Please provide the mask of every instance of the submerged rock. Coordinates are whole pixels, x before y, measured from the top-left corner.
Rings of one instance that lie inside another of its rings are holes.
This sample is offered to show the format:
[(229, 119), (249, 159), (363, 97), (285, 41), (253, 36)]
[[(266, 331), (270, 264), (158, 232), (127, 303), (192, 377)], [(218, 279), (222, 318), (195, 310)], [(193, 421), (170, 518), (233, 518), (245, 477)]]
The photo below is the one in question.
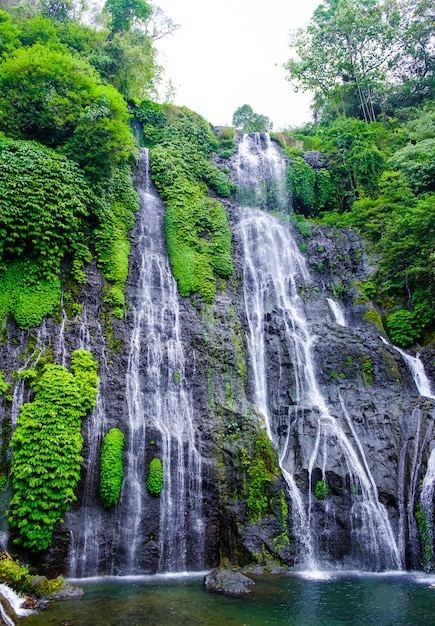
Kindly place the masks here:
[(227, 569), (222, 570), (217, 568), (209, 572), (204, 579), (204, 583), (207, 590), (221, 593), (232, 596), (239, 596), (250, 592), (249, 586), (256, 584), (252, 580), (238, 571)]

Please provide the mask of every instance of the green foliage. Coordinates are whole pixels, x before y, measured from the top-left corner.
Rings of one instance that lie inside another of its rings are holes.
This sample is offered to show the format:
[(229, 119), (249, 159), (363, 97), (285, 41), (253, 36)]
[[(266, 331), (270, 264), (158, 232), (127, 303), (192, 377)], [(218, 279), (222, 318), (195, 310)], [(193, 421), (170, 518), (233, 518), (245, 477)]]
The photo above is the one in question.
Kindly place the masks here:
[(75, 499), (74, 491), (80, 479), (81, 452), (83, 440), (80, 430), (82, 417), (94, 406), (98, 383), (97, 364), (87, 350), (76, 350), (71, 357), (71, 374), (66, 368), (54, 364), (45, 366), (41, 378), (32, 384), (35, 395), (33, 402), (22, 405), (16, 429), (12, 437), (13, 455), (11, 472), (13, 492), (8, 517), (11, 528), (19, 532), (15, 541), (34, 552), (46, 549), (50, 544), (54, 528)]
[(150, 461), (149, 471), (146, 483), (146, 486), (150, 494), (157, 496), (161, 493), (163, 486), (164, 475), (162, 463), (159, 458), (155, 457)]
[(244, 456), (243, 463), (247, 470), (248, 490), (248, 494), (246, 499), (249, 517), (250, 522), (255, 522), (261, 519), (266, 512), (271, 509), (271, 499), (270, 486), (273, 480), (280, 472), (276, 452), (273, 448), (269, 439), (266, 431), (262, 430), (256, 437), (254, 445), (254, 454), (251, 456), (245, 452)]
[(389, 164), (392, 169), (396, 169), (404, 173), (410, 186), (415, 193), (420, 193), (426, 191), (435, 191), (435, 136), (421, 140), (416, 143), (410, 143), (400, 150), (395, 153), (389, 160)]
[(6, 584), (16, 591), (19, 592), (25, 593), (30, 591), (30, 581), (32, 577), (29, 573), (27, 566), (21, 566), (18, 561), (13, 560), (5, 553), (0, 553), (0, 582)]
[(17, 139), (33, 139), (52, 147), (62, 146), (66, 154), (74, 160), (94, 179), (101, 179), (110, 175), (117, 164), (131, 158), (134, 153), (134, 141), (127, 123), (128, 117), (127, 106), (118, 92), (111, 85), (104, 85), (95, 71), (87, 62), (73, 56), (63, 49), (57, 50), (37, 43), (33, 46), (19, 48), (9, 55), (0, 66), (0, 130), (4, 130), (10, 136)]
[(235, 129), (232, 127), (224, 127), (219, 129), (218, 135), (219, 145), (219, 155), (223, 158), (228, 158), (234, 154), (236, 150), (235, 135)]
[(290, 161), (287, 171), (287, 185), (292, 201), (292, 208), (297, 213), (301, 213), (307, 216), (310, 215), (312, 209), (315, 203), (315, 185), (316, 175), (314, 169), (304, 161), (303, 157), (296, 157)]
[(39, 326), (45, 316), (53, 314), (59, 306), (61, 301), (61, 288), (59, 278), (54, 276), (49, 279), (42, 279), (38, 280), (34, 277), (43, 270), (35, 263), (17, 260), (9, 264), (0, 276), (0, 318), (3, 319), (8, 316), (12, 316), (20, 327), (24, 329)]
[(106, 0), (104, 7), (105, 11), (109, 14), (110, 20), (110, 28), (112, 33), (116, 33), (120, 31), (128, 31), (131, 27), (133, 19), (134, 20), (143, 22), (152, 15), (152, 7), (144, 0)]
[(60, 263), (67, 253), (74, 253), (74, 246), (83, 239), (85, 228), (84, 221), (88, 214), (88, 208), (92, 201), (93, 195), (82, 174), (75, 164), (51, 150), (33, 142), (21, 141), (0, 141), (0, 185), (2, 189), (0, 200), (0, 261), (27, 258), (38, 260), (38, 265), (34, 264), (27, 269), (41, 268), (43, 277), (50, 278), (59, 273)]
[(0, 370), (0, 395), (2, 395), (9, 391), (11, 386), (10, 383), (7, 383), (4, 378), (4, 372)]
[(163, 130), (167, 124), (167, 119), (162, 106), (161, 105), (150, 100), (144, 100), (135, 110), (135, 117), (139, 120), (143, 127), (144, 143), (145, 147), (151, 147), (163, 140)]
[(358, 117), (366, 121), (373, 121), (385, 104), (386, 94), (397, 94), (399, 101), (405, 88), (422, 98), (430, 93), (433, 82), (434, 54), (429, 33), (433, 24), (433, 14), (430, 1), (415, 3), (408, 0), (400, 3), (365, 0), (358, 2), (351, 0), (327, 0), (316, 8), (307, 27), (293, 33), (290, 44), (297, 56), (290, 59), (285, 66), (288, 72), (288, 79), (304, 90), (314, 91), (316, 111), (325, 118), (340, 114)]
[(19, 30), (15, 24), (14, 25), (9, 15), (6, 11), (0, 10), (0, 57), (9, 53), (19, 46), (19, 39), (18, 41)]
[(415, 518), (417, 522), (417, 525), (423, 550), (423, 566), (425, 570), (429, 570), (432, 558), (431, 530), (429, 521), (428, 521), (420, 504), (418, 504), (415, 513)]
[(222, 204), (206, 196), (207, 185), (212, 187), (221, 195), (228, 196), (233, 188), (227, 178), (209, 159), (218, 146), (210, 127), (205, 120), (187, 109), (177, 109), (169, 104), (161, 108), (169, 123), (162, 130), (162, 142), (151, 150), (152, 173), (157, 189), (166, 203), (165, 230), (169, 255), (173, 273), (178, 282), (180, 294), (185, 296), (198, 291), (207, 303), (213, 301), (216, 289), (216, 276), (227, 277), (233, 273), (231, 254), (231, 237), (226, 213)]
[(122, 455), (124, 444), (124, 434), (117, 428), (113, 428), (108, 431), (104, 438), (101, 454), (100, 477), (100, 495), (103, 505), (107, 508), (116, 505), (119, 501), (121, 490), (123, 475), (123, 468)]
[(272, 130), (273, 125), (270, 119), (266, 116), (255, 113), (250, 105), (244, 104), (235, 111), (232, 117), (232, 125), (244, 132), (242, 133), (267, 132)]
[(128, 264), (130, 249), (129, 233), (134, 223), (134, 217), (138, 207), (138, 199), (133, 187), (129, 169), (125, 166), (117, 169), (113, 177), (105, 187), (105, 201), (97, 215), (98, 223), (93, 234), (93, 240), (97, 254), (97, 261), (108, 283), (104, 291), (103, 297), (105, 304), (111, 307), (114, 315), (122, 317), (125, 300), (123, 292), (128, 273)]
[(0, 582), (6, 584), (20, 594), (27, 594), (39, 597), (43, 596), (45, 597), (50, 596), (59, 591), (62, 587), (64, 583), (64, 579), (60, 577), (48, 580), (45, 576), (35, 576), (29, 573), (29, 569), (27, 565), (22, 565), (17, 561), (13, 560), (6, 552), (0, 554)]
[(367, 355), (363, 355), (361, 359), (363, 374), (366, 385), (371, 385), (373, 381), (373, 364), (371, 358)]
[(316, 483), (315, 488), (315, 494), (316, 498), (320, 500), (324, 500), (326, 498), (331, 494), (331, 490), (329, 486), (325, 481), (321, 480)]
[(400, 346), (407, 346), (415, 343), (418, 338), (420, 337), (422, 328), (417, 316), (411, 311), (401, 309), (388, 316), (385, 323), (388, 334), (393, 343)]

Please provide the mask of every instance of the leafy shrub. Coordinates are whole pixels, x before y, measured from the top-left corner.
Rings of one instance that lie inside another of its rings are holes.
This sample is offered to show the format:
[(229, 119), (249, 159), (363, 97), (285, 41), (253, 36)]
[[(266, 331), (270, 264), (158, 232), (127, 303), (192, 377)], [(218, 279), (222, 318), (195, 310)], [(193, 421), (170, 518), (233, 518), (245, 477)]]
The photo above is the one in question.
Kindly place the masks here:
[(331, 494), (331, 490), (329, 486), (325, 481), (321, 480), (316, 483), (315, 488), (315, 494), (316, 498), (322, 500), (324, 499)]
[(310, 215), (315, 203), (315, 188), (314, 188), (316, 177), (314, 169), (304, 161), (303, 157), (297, 157), (292, 159), (287, 169), (287, 186), (292, 199), (292, 206), (295, 212), (304, 214), (306, 216)]
[(119, 501), (121, 490), (123, 475), (122, 453), (124, 445), (124, 435), (119, 428), (111, 428), (104, 438), (101, 454), (100, 477), (100, 495), (103, 505), (107, 508), (117, 504)]
[(224, 127), (219, 130), (218, 134), (219, 148), (219, 155), (223, 158), (228, 158), (234, 154), (236, 150), (235, 135), (235, 129), (232, 127)]
[(430, 190), (435, 192), (435, 137), (422, 140), (415, 144), (409, 144), (394, 154), (390, 159), (389, 163), (392, 168), (402, 171), (405, 175), (412, 189), (417, 193)]
[(389, 336), (393, 343), (400, 346), (407, 346), (413, 344), (421, 336), (421, 325), (413, 312), (401, 309), (388, 316), (386, 320), (386, 328)]
[(16, 429), (12, 437), (13, 455), (11, 471), (13, 492), (8, 517), (11, 528), (19, 531), (15, 542), (35, 552), (45, 549), (50, 545), (54, 528), (75, 499), (74, 491), (80, 479), (81, 450), (83, 443), (81, 432), (81, 418), (94, 406), (98, 383), (97, 364), (87, 350), (76, 350), (71, 357), (71, 373), (64, 367), (52, 364), (46, 365), (40, 378), (32, 384), (35, 394), (34, 401), (22, 405)]
[(60, 304), (61, 298), (61, 288), (59, 278), (55, 276), (48, 279), (34, 280), (40, 267), (35, 263), (20, 261), (13, 261), (4, 271), (0, 278), (0, 318), (2, 319), (9, 315), (13, 316), (19, 326), (26, 329), (40, 325), (45, 316), (53, 314)]
[(151, 495), (158, 495), (162, 492), (164, 475), (162, 463), (159, 458), (156, 457), (151, 460), (149, 468), (149, 472), (146, 483), (146, 487)]

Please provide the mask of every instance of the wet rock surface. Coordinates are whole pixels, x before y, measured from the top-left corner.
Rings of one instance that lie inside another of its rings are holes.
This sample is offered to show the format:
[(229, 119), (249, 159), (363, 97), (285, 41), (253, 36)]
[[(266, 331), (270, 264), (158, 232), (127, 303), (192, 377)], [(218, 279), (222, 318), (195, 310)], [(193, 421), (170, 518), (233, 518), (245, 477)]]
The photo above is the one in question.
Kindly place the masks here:
[(204, 582), (205, 588), (209, 591), (217, 592), (231, 596), (239, 596), (250, 593), (250, 587), (254, 585), (254, 581), (238, 571), (228, 570), (214, 569), (205, 576)]

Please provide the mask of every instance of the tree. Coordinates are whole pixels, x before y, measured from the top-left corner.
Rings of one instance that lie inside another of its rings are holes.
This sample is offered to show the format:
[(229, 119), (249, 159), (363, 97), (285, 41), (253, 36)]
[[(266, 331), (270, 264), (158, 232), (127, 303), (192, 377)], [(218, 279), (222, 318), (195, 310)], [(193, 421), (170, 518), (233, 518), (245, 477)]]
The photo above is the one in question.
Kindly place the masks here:
[(366, 121), (373, 121), (380, 108), (385, 80), (390, 67), (397, 63), (402, 45), (400, 41), (401, 27), (401, 17), (394, 0), (326, 0), (325, 4), (321, 4), (314, 12), (309, 25), (306, 29), (300, 29), (293, 34), (290, 45), (298, 55), (299, 59), (291, 58), (284, 66), (288, 71), (288, 80), (296, 83), (300, 89), (314, 91), (317, 104), (320, 109), (327, 103), (332, 105), (337, 113), (345, 113), (356, 114)]
[(152, 7), (144, 0), (106, 0), (104, 7), (109, 16), (109, 23), (111, 34), (113, 35), (119, 32), (124, 32), (130, 30), (133, 21), (144, 22), (152, 15)]
[(245, 133), (266, 132), (272, 130), (273, 125), (269, 118), (266, 116), (255, 113), (250, 105), (244, 104), (235, 111), (232, 118), (232, 122), (235, 127), (241, 130)]
[(126, 104), (119, 93), (111, 85), (104, 85), (95, 70), (88, 63), (73, 56), (64, 50), (53, 50), (40, 44), (29, 47), (22, 47), (10, 54), (0, 67), (0, 130), (4, 130), (10, 137), (17, 139), (33, 139), (51, 147), (62, 147), (64, 152), (94, 177), (105, 177), (117, 163), (130, 157), (134, 151), (134, 141), (128, 125), (128, 113)]

